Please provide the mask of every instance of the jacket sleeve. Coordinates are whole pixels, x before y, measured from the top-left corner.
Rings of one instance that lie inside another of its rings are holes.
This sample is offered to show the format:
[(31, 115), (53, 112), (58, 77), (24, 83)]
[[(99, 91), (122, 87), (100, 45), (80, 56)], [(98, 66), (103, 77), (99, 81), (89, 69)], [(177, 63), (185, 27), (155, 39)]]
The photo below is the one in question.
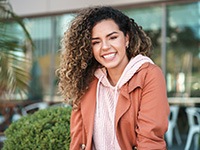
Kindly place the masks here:
[(168, 126), (169, 105), (168, 102), (166, 93), (166, 89), (165, 80), (162, 72), (160, 68), (156, 66), (148, 68), (144, 81), (144, 85), (142, 91), (142, 95), (140, 103), (140, 106), (138, 114), (136, 133), (137, 133), (137, 148), (140, 150), (149, 150), (154, 149), (165, 150), (166, 148), (166, 143), (164, 139), (164, 135), (167, 130)]
[(70, 124), (70, 133), (71, 139), (70, 146), (70, 150), (79, 150), (81, 148), (82, 140), (82, 122), (81, 109), (79, 108), (75, 110), (72, 110)]

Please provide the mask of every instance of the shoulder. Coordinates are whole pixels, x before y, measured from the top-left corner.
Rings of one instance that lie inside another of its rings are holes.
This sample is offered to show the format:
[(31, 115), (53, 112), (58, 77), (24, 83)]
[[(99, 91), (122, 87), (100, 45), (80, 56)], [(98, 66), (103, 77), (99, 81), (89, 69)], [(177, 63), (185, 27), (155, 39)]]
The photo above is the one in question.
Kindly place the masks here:
[(84, 101), (88, 101), (87, 100), (95, 97), (97, 87), (98, 79), (97, 78), (93, 78), (95, 79), (90, 83), (88, 88), (84, 94), (81, 98), (80, 100), (82, 104)]
[(160, 67), (155, 64), (149, 63), (144, 63), (138, 70), (135, 74), (131, 79), (129, 82), (129, 85), (130, 89), (133, 89), (137, 87), (142, 87), (140, 88), (144, 87), (144, 86), (147, 82), (157, 80), (157, 81), (161, 79), (162, 80), (164, 80), (164, 75)]
[(144, 64), (139, 68), (137, 72), (136, 77), (144, 77), (142, 78), (150, 77), (148, 78), (161, 76), (163, 77), (164, 75), (161, 69), (158, 65), (150, 63), (146, 63)]
[(154, 72), (158, 72), (156, 71), (160, 72), (161, 71), (162, 72), (161, 68), (157, 65), (156, 64), (148, 63), (144, 63), (138, 70), (137, 72), (140, 73), (145, 73), (152, 72), (150, 73)]

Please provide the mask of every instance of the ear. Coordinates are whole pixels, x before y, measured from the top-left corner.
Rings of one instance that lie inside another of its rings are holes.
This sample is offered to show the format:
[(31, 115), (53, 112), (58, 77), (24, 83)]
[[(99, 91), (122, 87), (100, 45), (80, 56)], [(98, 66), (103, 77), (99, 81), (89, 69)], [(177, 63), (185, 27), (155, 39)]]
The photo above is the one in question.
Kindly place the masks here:
[(125, 38), (126, 42), (126, 48), (130, 47), (129, 46), (129, 35), (127, 33)]

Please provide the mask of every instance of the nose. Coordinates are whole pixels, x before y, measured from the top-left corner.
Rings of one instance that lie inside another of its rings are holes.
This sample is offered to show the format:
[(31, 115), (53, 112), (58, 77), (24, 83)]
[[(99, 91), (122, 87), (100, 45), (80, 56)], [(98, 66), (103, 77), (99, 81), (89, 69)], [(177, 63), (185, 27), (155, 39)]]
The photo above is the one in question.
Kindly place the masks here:
[(110, 44), (109, 41), (105, 40), (103, 41), (102, 42), (102, 50), (108, 50), (110, 48)]

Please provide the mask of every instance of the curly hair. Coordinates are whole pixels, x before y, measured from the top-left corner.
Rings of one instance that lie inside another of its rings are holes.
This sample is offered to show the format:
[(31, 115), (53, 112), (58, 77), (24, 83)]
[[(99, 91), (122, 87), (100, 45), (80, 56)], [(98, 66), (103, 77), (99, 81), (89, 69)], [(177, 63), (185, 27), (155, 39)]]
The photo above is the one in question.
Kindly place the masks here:
[(136, 56), (136, 55), (141, 54), (146, 56), (150, 56), (151, 48), (151, 41), (149, 37), (145, 33), (142, 29), (142, 27), (138, 26), (136, 22), (132, 19), (127, 16), (120, 11), (111, 7), (105, 6), (98, 6), (96, 7), (90, 7), (79, 12), (75, 18), (72, 21), (69, 27), (65, 33), (63, 38), (61, 42), (62, 43), (61, 54), (61, 59), (59, 68), (57, 70), (57, 74), (59, 78), (59, 91), (64, 97), (67, 102), (76, 106), (78, 106), (80, 99), (88, 89), (90, 84), (94, 79), (94, 73), (97, 68), (102, 67), (95, 59), (92, 52), (91, 42), (92, 34), (92, 30), (95, 25), (102, 20), (106, 20), (111, 19), (117, 24), (119, 28), (125, 35), (129, 34), (129, 45), (127, 49), (127, 55), (129, 59)]

